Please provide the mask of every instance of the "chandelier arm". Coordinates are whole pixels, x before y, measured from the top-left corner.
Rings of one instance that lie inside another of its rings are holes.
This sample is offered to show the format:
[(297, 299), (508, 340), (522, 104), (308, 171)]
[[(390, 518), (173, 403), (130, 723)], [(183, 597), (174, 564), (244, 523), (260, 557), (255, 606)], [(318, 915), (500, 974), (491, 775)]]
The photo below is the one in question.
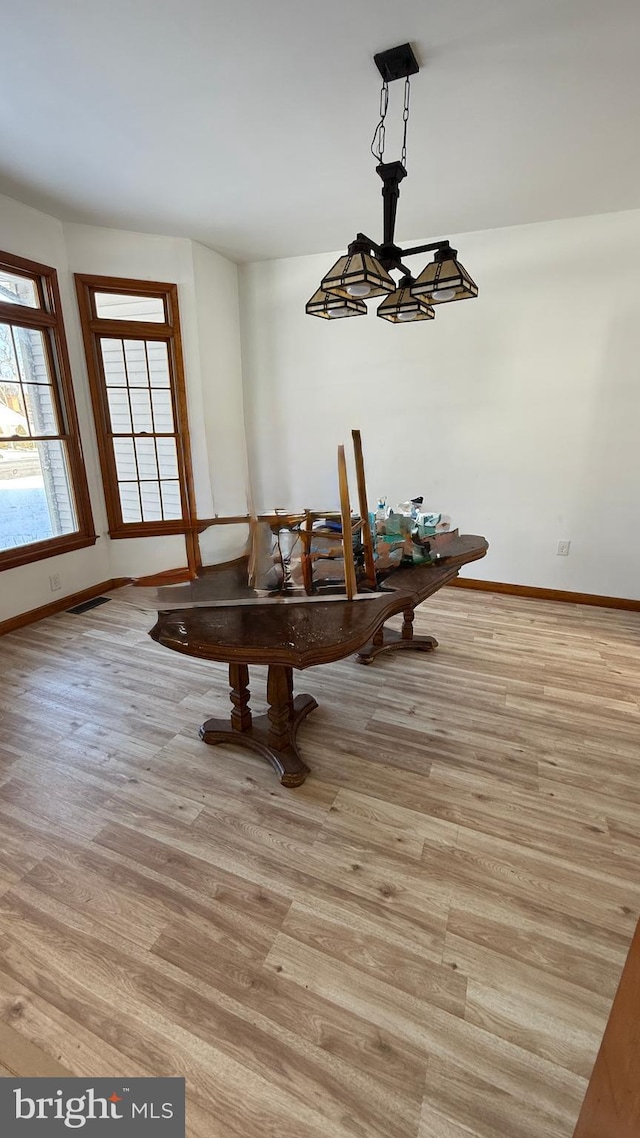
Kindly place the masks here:
[(411, 275), (411, 270), (404, 264), (400, 258), (408, 257), (451, 247), (449, 241), (445, 239), (426, 244), (405, 249), (387, 243), (379, 244), (362, 232), (357, 232), (355, 241), (367, 244), (387, 271), (392, 270), (400, 271), (405, 275)]
[(437, 250), (450, 248), (450, 242), (445, 239), (430, 243), (402, 250), (402, 255), (407, 257)]
[(410, 269), (399, 260), (381, 257), (379, 258), (380, 262), (388, 272), (393, 271), (401, 272), (404, 276), (408, 276), (412, 275)]

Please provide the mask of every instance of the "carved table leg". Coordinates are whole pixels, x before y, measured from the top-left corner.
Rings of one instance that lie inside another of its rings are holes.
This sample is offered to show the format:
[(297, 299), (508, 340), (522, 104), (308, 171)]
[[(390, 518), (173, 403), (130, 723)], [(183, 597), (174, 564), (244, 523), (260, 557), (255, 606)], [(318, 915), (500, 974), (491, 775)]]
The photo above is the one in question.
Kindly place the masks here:
[(230, 720), (210, 718), (200, 728), (200, 738), (208, 744), (234, 743), (250, 748), (269, 761), (280, 777), (282, 785), (292, 787), (302, 785), (310, 770), (300, 756), (296, 742), (296, 734), (301, 721), (318, 706), (316, 700), (309, 695), (293, 696), (293, 676), (291, 667), (270, 664), (268, 672), (267, 693), (269, 708), (266, 714), (253, 717), (249, 707), (248, 668), (246, 664), (229, 664), (232, 710)]
[(292, 669), (281, 665), (277, 666), (271, 665), (268, 670), (267, 697), (269, 708), (267, 714), (269, 723), (268, 734), (269, 745), (276, 751), (281, 751), (291, 746), (292, 741), (291, 728), (293, 716), (293, 694)]
[(432, 635), (415, 636), (413, 632), (414, 608), (411, 606), (403, 611), (403, 624), (400, 632), (384, 626), (377, 631), (369, 642), (356, 655), (357, 662), (364, 664), (369, 664), (379, 655), (383, 653), (405, 649), (412, 649), (420, 651), (430, 651), (439, 645), (437, 641)]
[(403, 612), (403, 623), (401, 631), (401, 636), (402, 640), (413, 640), (414, 636), (413, 630), (414, 612), (413, 608), (409, 608)]
[(232, 705), (231, 718), (231, 725), (233, 730), (241, 732), (250, 731), (252, 724), (252, 716), (249, 704), (250, 694), (248, 685), (249, 681), (249, 673), (247, 664), (237, 664), (231, 663), (229, 667), (229, 680), (231, 689), (230, 696)]

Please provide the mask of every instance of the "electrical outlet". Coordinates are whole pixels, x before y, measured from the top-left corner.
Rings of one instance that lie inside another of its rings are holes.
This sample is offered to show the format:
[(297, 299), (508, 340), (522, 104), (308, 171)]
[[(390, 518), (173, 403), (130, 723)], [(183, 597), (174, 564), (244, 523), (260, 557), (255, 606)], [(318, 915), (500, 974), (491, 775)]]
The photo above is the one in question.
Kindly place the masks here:
[(563, 541), (559, 541), (557, 547), (557, 556), (568, 556), (570, 551), (570, 545), (571, 543), (568, 539)]
[(50, 587), (51, 591), (57, 591), (61, 590), (61, 578), (59, 574), (49, 575)]

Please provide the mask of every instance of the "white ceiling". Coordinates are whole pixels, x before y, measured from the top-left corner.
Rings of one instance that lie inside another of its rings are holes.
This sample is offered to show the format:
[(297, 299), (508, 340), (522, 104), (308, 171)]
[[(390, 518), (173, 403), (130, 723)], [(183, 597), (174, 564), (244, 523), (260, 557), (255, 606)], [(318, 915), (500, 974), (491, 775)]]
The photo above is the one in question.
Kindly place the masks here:
[[(342, 248), (359, 228), (381, 240), (381, 188), (369, 149), (378, 110), (379, 75), (370, 57), (377, 51), (410, 40), (423, 68), (412, 83), (407, 179), (402, 186), (397, 239), (429, 239), (452, 233), (640, 206), (640, 148), (638, 144), (640, 7), (635, 0), (222, 0), (1, 0), (2, 58), (0, 113), (0, 190), (68, 220), (193, 237), (240, 261)], [(402, 82), (392, 84), (385, 159), (399, 158)]]

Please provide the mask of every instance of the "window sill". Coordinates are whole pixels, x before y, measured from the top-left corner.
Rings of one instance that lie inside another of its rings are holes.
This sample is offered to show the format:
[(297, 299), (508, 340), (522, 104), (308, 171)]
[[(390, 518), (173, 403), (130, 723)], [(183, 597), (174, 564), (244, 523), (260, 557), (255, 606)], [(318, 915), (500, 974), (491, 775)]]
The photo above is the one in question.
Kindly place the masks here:
[(42, 560), (50, 557), (75, 551), (94, 545), (98, 539), (98, 534), (81, 534), (76, 533), (0, 552), (0, 571), (17, 567)]
[(180, 535), (187, 533), (193, 528), (187, 520), (177, 520), (176, 521), (142, 522), (144, 523), (132, 522), (109, 530), (109, 537), (114, 540), (146, 537)]

